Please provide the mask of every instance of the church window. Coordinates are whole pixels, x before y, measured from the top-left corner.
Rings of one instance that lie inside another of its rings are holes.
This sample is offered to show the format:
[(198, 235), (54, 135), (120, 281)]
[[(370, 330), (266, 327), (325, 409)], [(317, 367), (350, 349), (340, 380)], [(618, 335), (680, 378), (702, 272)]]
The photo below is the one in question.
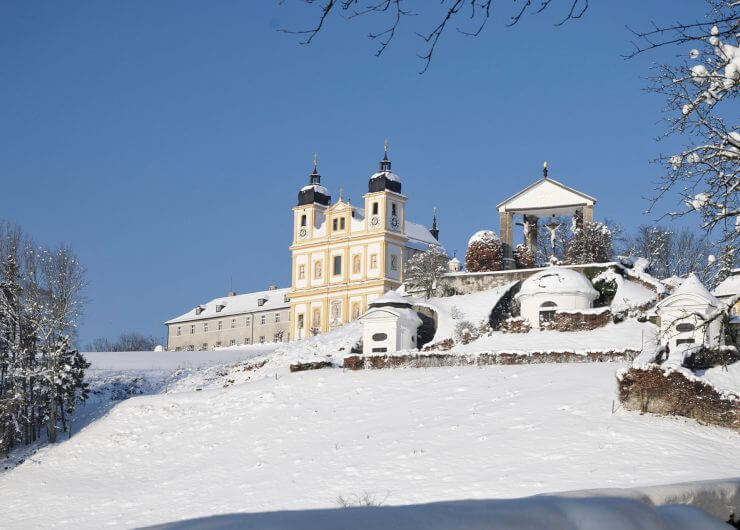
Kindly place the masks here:
[(391, 255), (391, 269), (395, 271), (398, 270), (398, 256), (396, 255)]
[(305, 227), (307, 223), (307, 217), (304, 213), (301, 217), (300, 227)]
[(335, 276), (343, 274), (342, 273), (342, 259), (341, 255), (336, 255), (333, 259), (333, 273)]
[(231, 327), (232, 329), (236, 327), (236, 319), (231, 319)]
[(305, 265), (299, 265), (298, 270), (298, 279), (300, 280), (305, 279)]
[(353, 258), (352, 268), (352, 272), (355, 274), (359, 274), (361, 271), (361, 259), (360, 255), (354, 255)]
[(246, 344), (250, 344), (251, 343), (251, 339), (248, 337), (246, 337), (244, 341), (245, 346)]
[(337, 231), (338, 229), (338, 219), (333, 219), (332, 227), (334, 231)]
[(397, 207), (396, 203), (392, 203), (392, 216), (396, 216), (397, 214)]
[(203, 327), (204, 334), (205, 333), (209, 332), (208, 331), (208, 322), (204, 322)]
[(303, 329), (304, 325), (304, 322), (305, 318), (304, 314), (299, 314), (298, 316), (297, 325), (298, 329)]
[(176, 336), (180, 336), (181, 334), (181, 328), (179, 325), (176, 329)]
[(322, 276), (322, 262), (320, 261), (316, 261), (314, 265), (314, 278), (319, 280)]
[(245, 320), (245, 324), (248, 328), (251, 324), (251, 317), (249, 316), (247, 316)]
[(373, 202), (372, 205), (372, 213), (373, 215), (377, 215), (378, 213), (378, 209), (379, 207), (378, 202)]
[(223, 327), (223, 322), (224, 321), (220, 320), (218, 322), (218, 329), (220, 332), (223, 328), (222, 325)]
[(266, 323), (266, 315), (261, 315), (260, 320), (261, 325), (265, 325)]
[(265, 343), (265, 336), (260, 336), (259, 342), (261, 343)]
[(281, 321), (281, 317), (280, 313), (275, 313), (275, 323), (279, 323)]
[(340, 218), (340, 230), (344, 230), (345, 228), (345, 217), (341, 217), (343, 218)]
[(234, 346), (236, 343), (237, 342), (233, 339), (231, 339), (230, 342), (230, 346)]
[(370, 268), (373, 269), (377, 269), (377, 254), (372, 254), (370, 257)]
[(195, 324), (191, 324), (190, 329), (190, 334), (194, 334), (195, 332)]

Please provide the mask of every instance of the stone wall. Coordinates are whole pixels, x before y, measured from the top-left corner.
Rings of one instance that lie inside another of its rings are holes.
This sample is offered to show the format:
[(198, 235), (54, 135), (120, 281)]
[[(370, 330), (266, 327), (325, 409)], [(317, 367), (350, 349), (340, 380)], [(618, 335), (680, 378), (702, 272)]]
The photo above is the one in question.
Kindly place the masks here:
[[(467, 272), (448, 273), (439, 281), (434, 296), (448, 296), (473, 293), (505, 285), (514, 282), (523, 280), (543, 270), (540, 268), (533, 268), (531, 269), (521, 269), (471, 273)], [(582, 272), (596, 267), (605, 269), (612, 265), (617, 264), (611, 262), (600, 264), (570, 265), (562, 266)]]
[(597, 312), (574, 312), (565, 311), (563, 312), (557, 311), (550, 328), (559, 331), (587, 331), (602, 327), (612, 321), (612, 315), (609, 309)]

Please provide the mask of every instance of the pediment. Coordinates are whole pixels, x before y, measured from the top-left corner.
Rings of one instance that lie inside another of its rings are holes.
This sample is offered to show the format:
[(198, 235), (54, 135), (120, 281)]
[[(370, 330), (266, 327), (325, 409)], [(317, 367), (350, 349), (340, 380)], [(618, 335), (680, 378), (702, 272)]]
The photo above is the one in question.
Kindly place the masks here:
[(567, 214), (585, 206), (593, 206), (597, 199), (569, 187), (557, 181), (547, 178), (542, 178), (503, 202), (497, 205), (499, 212), (505, 212), (516, 211), (536, 215), (544, 213), (553, 214)]

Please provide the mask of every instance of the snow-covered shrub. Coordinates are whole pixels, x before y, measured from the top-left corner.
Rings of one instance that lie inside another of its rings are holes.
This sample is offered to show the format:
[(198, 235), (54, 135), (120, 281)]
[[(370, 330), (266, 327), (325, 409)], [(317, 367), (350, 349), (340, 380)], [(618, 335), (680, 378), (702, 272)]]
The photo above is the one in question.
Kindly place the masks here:
[(602, 263), (611, 260), (613, 253), (612, 231), (603, 223), (597, 222), (584, 222), (582, 226), (576, 229), (573, 236), (567, 243), (565, 251), (565, 261), (570, 264)]
[(513, 253), (514, 255), (515, 265), (517, 269), (522, 269), (533, 268), (535, 265), (535, 255), (527, 246), (522, 244), (518, 244), (515, 248)]
[(457, 323), (455, 327), (454, 334), (455, 340), (463, 344), (467, 344), (473, 340), (477, 339), (479, 336), (478, 326), (467, 320), (464, 320)]
[(499, 239), (494, 232), (486, 230), (480, 231), (473, 235), (469, 241), (466, 256), (466, 268), (468, 272), (498, 271), (502, 269), (502, 262), (503, 254), (502, 245)]
[(594, 302), (595, 307), (609, 306), (613, 300), (618, 288), (616, 281), (612, 279), (601, 278), (594, 281), (593, 284), (594, 288), (599, 292), (599, 297)]

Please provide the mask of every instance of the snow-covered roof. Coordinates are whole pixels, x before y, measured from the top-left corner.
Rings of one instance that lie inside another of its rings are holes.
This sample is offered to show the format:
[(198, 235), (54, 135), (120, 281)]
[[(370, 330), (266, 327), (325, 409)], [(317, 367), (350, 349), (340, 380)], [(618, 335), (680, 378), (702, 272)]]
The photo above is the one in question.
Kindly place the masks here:
[(366, 318), (379, 313), (387, 313), (397, 317), (402, 322), (409, 325), (410, 327), (417, 328), (422, 324), (422, 322), (417, 313), (409, 307), (402, 308), (387, 306), (375, 307), (371, 305), (367, 312), (360, 317), (360, 321)]
[(658, 308), (671, 305), (676, 302), (679, 298), (690, 298), (700, 303), (703, 302), (714, 307), (718, 307), (720, 302), (703, 284), (695, 274), (691, 273), (672, 294), (658, 303)]
[(518, 298), (542, 294), (559, 294), (582, 295), (586, 296), (592, 300), (596, 299), (600, 294), (594, 289), (590, 281), (581, 273), (575, 270), (556, 266), (551, 266), (528, 278), (523, 282), (520, 290), (516, 297)]
[(371, 175), (370, 180), (383, 176), (385, 176), (388, 180), (401, 183), (400, 177), (396, 174), (390, 171), (381, 171), (375, 173)]
[(430, 232), (429, 229), (422, 225), (408, 221), (405, 221), (405, 233), (409, 240), (410, 246), (413, 248), (419, 248), (418, 246), (421, 242), (423, 248), (420, 249), (425, 251), (427, 246), (432, 244), (439, 245), (439, 243)]
[(371, 301), (369, 305), (373, 307), (378, 307), (386, 305), (401, 305), (411, 307), (412, 303), (409, 299), (402, 296), (397, 292), (392, 290), (389, 290), (383, 295)]
[(721, 282), (712, 292), (713, 295), (717, 297), (728, 297), (740, 294), (740, 269), (733, 269), (732, 275)]
[(451, 264), (461, 264), (461, 262), (457, 257), (453, 257), (449, 262)]
[[(290, 291), (290, 287), (270, 290), (216, 298), (206, 303), (195, 307), (186, 313), (165, 322), (167, 324), (213, 318), (231, 315), (262, 311), (268, 311), (288, 308), (291, 304), (286, 300), (286, 296)], [(259, 299), (265, 299), (263, 305), (259, 305)], [(221, 306), (221, 310), (217, 312), (217, 306)], [(198, 313), (199, 308), (203, 310)]]
[(330, 196), (329, 192), (326, 188), (319, 184), (310, 184), (305, 186), (299, 191), (306, 191), (312, 189), (314, 189), (316, 192), (321, 193), (327, 196)]
[(489, 230), (480, 230), (473, 234), (470, 238), (468, 242), (468, 248), (472, 244), (476, 242), (483, 241), (497, 240), (498, 236), (493, 231)]

